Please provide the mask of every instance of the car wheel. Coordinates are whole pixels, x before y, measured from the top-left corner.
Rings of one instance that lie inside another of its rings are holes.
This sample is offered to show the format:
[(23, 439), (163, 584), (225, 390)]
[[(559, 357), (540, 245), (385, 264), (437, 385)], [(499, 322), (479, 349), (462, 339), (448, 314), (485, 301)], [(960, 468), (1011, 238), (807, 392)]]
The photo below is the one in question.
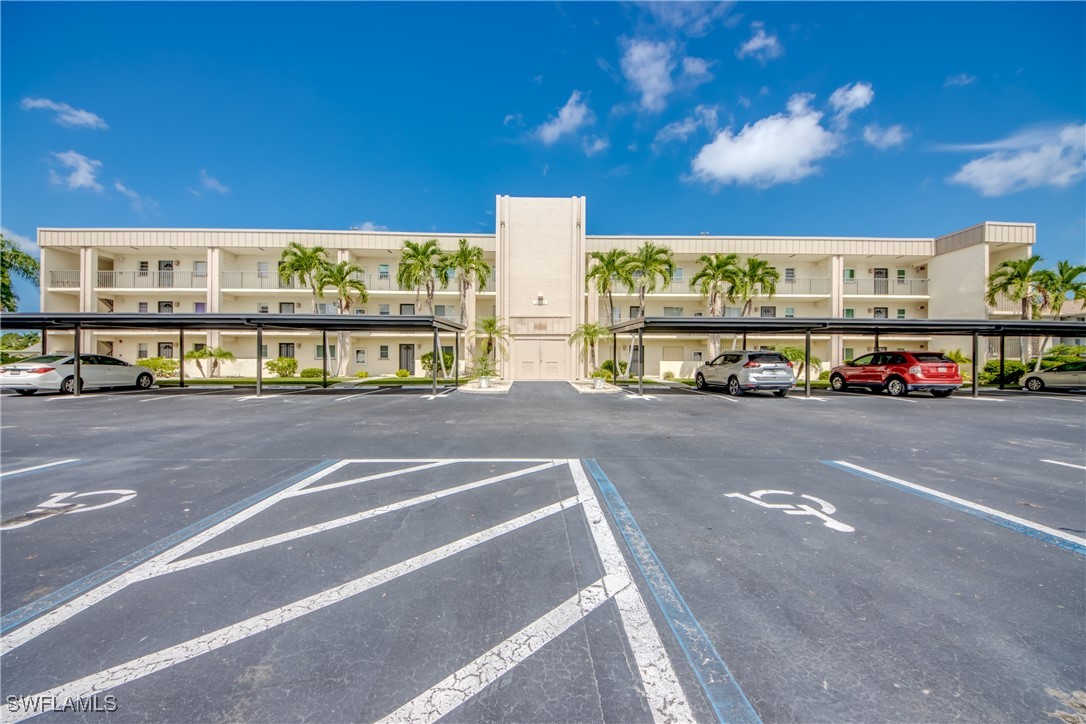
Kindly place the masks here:
[(743, 394), (743, 391), (737, 378), (733, 376), (728, 380), (728, 391), (729, 395), (734, 396), (739, 396)]
[(1043, 391), (1045, 387), (1044, 382), (1039, 378), (1035, 377), (1031, 377), (1026, 380), (1025, 385), (1024, 385), (1027, 390), (1036, 392)]
[(35, 394), (36, 390), (16, 390), (17, 393), (24, 396), (29, 396)]
[(136, 382), (136, 386), (141, 389), (149, 389), (153, 382), (153, 377), (149, 374), (145, 373), (141, 373), (137, 378)]
[[(75, 378), (71, 376), (63, 380), (60, 387), (60, 392), (63, 394), (73, 394), (75, 390)], [(85, 381), (81, 380), (80, 383), (80, 390), (82, 391), (86, 385)]]
[(894, 377), (886, 382), (886, 390), (890, 396), (903, 396), (907, 394), (908, 390), (905, 382), (900, 378)]
[(953, 390), (932, 390), (931, 393), (933, 397), (940, 398), (945, 398), (950, 396), (953, 392)]
[(695, 385), (698, 390), (705, 390), (708, 386), (704, 377), (702, 373), (698, 373), (695, 378)]
[(788, 390), (777, 390), (772, 393), (777, 397), (778, 397), (782, 398), (787, 396), (788, 392)]
[(835, 374), (830, 377), (830, 386), (835, 391), (843, 391), (847, 389), (847, 384), (843, 376), (839, 374)]

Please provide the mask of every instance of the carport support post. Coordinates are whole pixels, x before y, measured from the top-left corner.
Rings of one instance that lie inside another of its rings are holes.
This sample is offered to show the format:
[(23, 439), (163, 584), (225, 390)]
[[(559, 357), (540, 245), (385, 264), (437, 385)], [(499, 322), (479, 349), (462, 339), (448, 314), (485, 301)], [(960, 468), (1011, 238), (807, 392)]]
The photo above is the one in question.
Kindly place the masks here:
[(875, 352), (878, 352), (880, 347), (880, 343), (879, 334), (878, 332), (875, 333), (874, 342)]
[(74, 375), (73, 386), (74, 396), (79, 397), (81, 390), (81, 332), (80, 325), (76, 323), (74, 329)]
[[(747, 349), (747, 332), (745, 331), (743, 332), (742, 341), (742, 349), (745, 350)], [(734, 336), (733, 338), (733, 344), (734, 342)]]
[[(1002, 331), (1000, 334), (999, 355), (999, 390), (1005, 390), (1005, 382), (1004, 378), (1005, 370), (1005, 335)], [(973, 366), (975, 369), (976, 361), (974, 357)]]
[(972, 357), (973, 361), (971, 374), (972, 380), (972, 398), (979, 398), (978, 374), (977, 363), (979, 356), (979, 335), (975, 330), (972, 335)]
[(434, 351), (432, 361), (432, 394), (436, 395), (437, 391), (437, 372), (439, 368), (438, 362), (439, 346), (438, 328), (435, 325), (433, 332), (433, 349)]
[(458, 330), (455, 333), (454, 360), (454, 383), (455, 387), (459, 388), (459, 363), (460, 341), (460, 334)]
[[(179, 366), (179, 387), (184, 388), (185, 386), (185, 349), (184, 330), (183, 328), (178, 330), (179, 332), (180, 365)], [(209, 359), (209, 365), (212, 363)]]
[[(322, 330), (322, 388), (327, 388), (327, 361), (328, 355), (327, 330)], [(342, 350), (340, 350), (339, 354), (343, 354)]]
[(643, 380), (645, 363), (644, 356), (645, 358), (643, 343), (643, 327), (638, 329), (638, 348), (639, 352), (638, 379), (638, 394), (643, 396)]
[(804, 359), (805, 385), (805, 397), (810, 398), (811, 396), (810, 361), (811, 352), (811, 333), (809, 329), (805, 331), (805, 355)]
[(262, 395), (262, 371), (263, 363), (262, 356), (263, 330), (262, 326), (257, 326), (256, 343), (256, 393), (258, 397)]
[(47, 345), (47, 330), (43, 328), (41, 331), (41, 354), (44, 355), (48, 354)]

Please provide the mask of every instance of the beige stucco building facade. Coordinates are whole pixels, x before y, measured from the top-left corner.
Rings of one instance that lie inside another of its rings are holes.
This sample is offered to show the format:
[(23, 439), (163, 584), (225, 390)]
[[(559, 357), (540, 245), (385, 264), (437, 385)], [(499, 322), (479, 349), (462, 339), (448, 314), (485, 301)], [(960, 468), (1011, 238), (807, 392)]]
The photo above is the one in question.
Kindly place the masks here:
[[(569, 344), (569, 336), (582, 322), (608, 323), (605, 303), (584, 283), (591, 253), (616, 248), (633, 250), (648, 240), (672, 249), (677, 270), (673, 283), (648, 296), (647, 316), (701, 316), (707, 305), (689, 283), (704, 253), (731, 253), (768, 259), (781, 275), (775, 294), (754, 299), (755, 316), (811, 318), (967, 319), (1014, 318), (1019, 309), (1007, 300), (989, 306), (984, 299), (984, 279), (1001, 260), (1028, 258), (1035, 242), (1035, 224), (987, 222), (943, 236), (924, 238), (670, 236), (596, 236), (587, 234), (587, 199), (496, 197), (494, 234), (343, 231), (193, 229), (38, 229), (42, 261), (41, 311), (45, 312), (216, 313), (310, 313), (312, 292), (297, 283), (280, 281), (276, 268), (282, 250), (291, 242), (325, 247), (332, 261), (350, 260), (363, 268), (370, 299), (353, 311), (373, 316), (425, 313), (412, 291), (395, 285), (402, 242), (436, 239), (443, 250), (453, 250), (460, 238), (482, 248), (494, 275), (469, 295), (463, 311), (470, 329), (482, 317), (495, 316), (509, 329), (509, 344), (500, 370), (506, 379), (561, 380), (584, 377), (589, 371), (579, 348)], [(238, 357), (225, 373), (255, 374), (255, 333), (227, 332), (187, 333), (183, 351), (176, 336), (160, 331), (86, 332), (85, 347), (130, 361), (157, 356), (179, 357), (195, 345), (222, 346)], [(389, 375), (402, 367), (418, 374), (420, 357), (431, 347), (424, 335), (361, 333), (352, 335), (349, 370)], [(640, 352), (621, 339), (620, 359), (643, 359), (645, 374), (689, 377), (709, 352), (706, 338), (653, 337)], [(300, 332), (265, 333), (263, 357), (294, 356), (301, 368), (322, 366), (320, 334)], [(835, 335), (815, 339), (813, 352), (824, 368), (874, 349), (873, 338)], [(968, 349), (966, 339), (883, 338), (881, 348)], [(457, 320), (462, 316), (455, 282), (435, 293), (435, 314)], [(616, 321), (637, 313), (637, 294), (618, 289)], [(748, 347), (794, 345), (800, 338), (749, 335)], [(51, 334), (50, 349), (71, 349), (71, 336)], [(321, 312), (333, 312), (333, 299), (327, 298)], [(738, 315), (738, 305), (727, 305), (725, 315)]]

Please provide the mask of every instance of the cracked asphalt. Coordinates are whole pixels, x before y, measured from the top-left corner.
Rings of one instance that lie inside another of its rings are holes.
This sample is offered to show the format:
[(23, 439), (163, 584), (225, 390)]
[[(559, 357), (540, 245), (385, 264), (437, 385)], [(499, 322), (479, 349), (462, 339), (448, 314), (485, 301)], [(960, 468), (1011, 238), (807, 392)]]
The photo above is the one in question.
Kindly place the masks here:
[[(581, 395), (565, 383), (516, 383), (507, 396), (451, 394), (437, 399), (393, 390), (354, 396), (332, 389), (248, 399), (248, 392), (166, 390), (0, 399), (0, 529), (64, 492), (58, 513), (0, 532), (0, 612), (5, 616), (0, 683), (3, 697), (90, 691), (116, 696), (115, 713), (55, 712), (38, 718), (71, 721), (420, 721), (651, 721), (654, 717), (714, 721), (714, 707), (606, 506), (595, 528), (590, 510), (602, 498), (596, 485), (586, 498), (562, 460), (595, 460), (624, 501), (657, 559), (760, 718), (765, 721), (1044, 721), (1066, 706), (1049, 692), (1086, 690), (1086, 555), (1042, 531), (1086, 538), (1086, 396), (987, 392), (983, 400), (817, 393), (814, 400), (646, 389), (646, 395)], [(659, 704), (673, 693), (650, 672), (627, 618), (631, 593), (638, 597), (687, 708)], [(1024, 520), (1024, 526), (946, 502), (949, 497)], [(71, 509), (108, 503), (116, 490), (135, 490), (136, 497), (92, 510)], [(609, 559), (603, 533), (619, 546)], [(0, 717), (16, 721), (5, 699)]]

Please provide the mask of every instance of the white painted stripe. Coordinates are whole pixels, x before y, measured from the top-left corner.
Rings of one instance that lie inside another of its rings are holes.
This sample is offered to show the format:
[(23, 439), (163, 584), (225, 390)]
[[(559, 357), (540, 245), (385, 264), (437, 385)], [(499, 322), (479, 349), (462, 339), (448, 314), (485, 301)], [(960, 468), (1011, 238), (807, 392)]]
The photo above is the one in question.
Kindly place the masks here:
[(290, 492), (311, 484), (345, 466), (347, 462), (341, 461), (329, 466), (209, 528), (97, 587), (10, 632), (0, 640), (0, 656), (4, 655), (132, 584), (155, 576), (172, 561), (272, 506)]
[(1042, 459), (1039, 461), (1053, 464), (1082, 470), (1086, 470), (1086, 466), (1053, 460), (1047, 459)]
[(603, 579), (585, 588), (542, 617), (538, 619), (379, 721), (383, 724), (421, 722), (435, 722), (450, 713), (570, 628), (616, 594), (623, 587), (631, 585), (629, 581), (620, 584), (613, 580)]
[[(102, 693), (247, 638), (324, 608), (388, 582), (579, 504), (580, 498), (572, 497), (527, 514), (340, 585), (179, 644), (132, 660), (35, 695), (43, 699), (63, 702)], [(33, 713), (19, 713), (7, 721), (16, 722), (31, 717)]]
[(78, 461), (80, 459), (68, 459), (20, 469), (0, 472), (0, 478), (5, 476), (28, 472), (65, 464)]
[(357, 393), (333, 399), (335, 402), (352, 399), (358, 397), (373, 394), (380, 391), (380, 387), (375, 389), (364, 392)]
[(219, 560), (331, 530), (375, 517), (460, 493), (498, 483), (554, 467), (554, 461), (541, 465), (493, 477), (427, 494), (292, 531), (173, 562), (158, 574), (164, 574), (176, 572)]
[[(457, 458), (453, 459), (441, 458), (372, 458), (370, 459), (345, 459), (340, 462), (349, 463), (412, 463), (435, 462), (476, 463), (537, 463), (550, 462), (551, 458)], [(565, 460), (560, 460), (558, 464), (564, 464)]]
[[(616, 602), (642, 681), (650, 709), (656, 722), (695, 721), (693, 713), (642, 598), (633, 584), (622, 588), (616, 596)], [(619, 586), (633, 580), (615, 538), (607, 524), (601, 507), (579, 460), (571, 459), (567, 461), (579, 494), (584, 499), (583, 508), (606, 575)]]
[(875, 477), (937, 497), (1009, 522), (1079, 545), (1086, 546), (1086, 539), (1071, 535), (1065, 532), (1046, 526), (976, 503), (872, 470), (848, 462), (839, 460), (833, 462), (837, 465), (853, 469), (871, 476)]
[(223, 389), (217, 388), (212, 390), (207, 390), (196, 392), (192, 392), (178, 393), (166, 395), (156, 395), (155, 397), (139, 400), (141, 403), (167, 400), (186, 399), (191, 396), (212, 394), (222, 392), (225, 390)]
[(443, 466), (450, 464), (454, 460), (441, 460), (421, 465), (389, 471), (352, 479), (294, 491), (282, 497), (289, 497), (300, 496), (320, 492), (391, 477)]

